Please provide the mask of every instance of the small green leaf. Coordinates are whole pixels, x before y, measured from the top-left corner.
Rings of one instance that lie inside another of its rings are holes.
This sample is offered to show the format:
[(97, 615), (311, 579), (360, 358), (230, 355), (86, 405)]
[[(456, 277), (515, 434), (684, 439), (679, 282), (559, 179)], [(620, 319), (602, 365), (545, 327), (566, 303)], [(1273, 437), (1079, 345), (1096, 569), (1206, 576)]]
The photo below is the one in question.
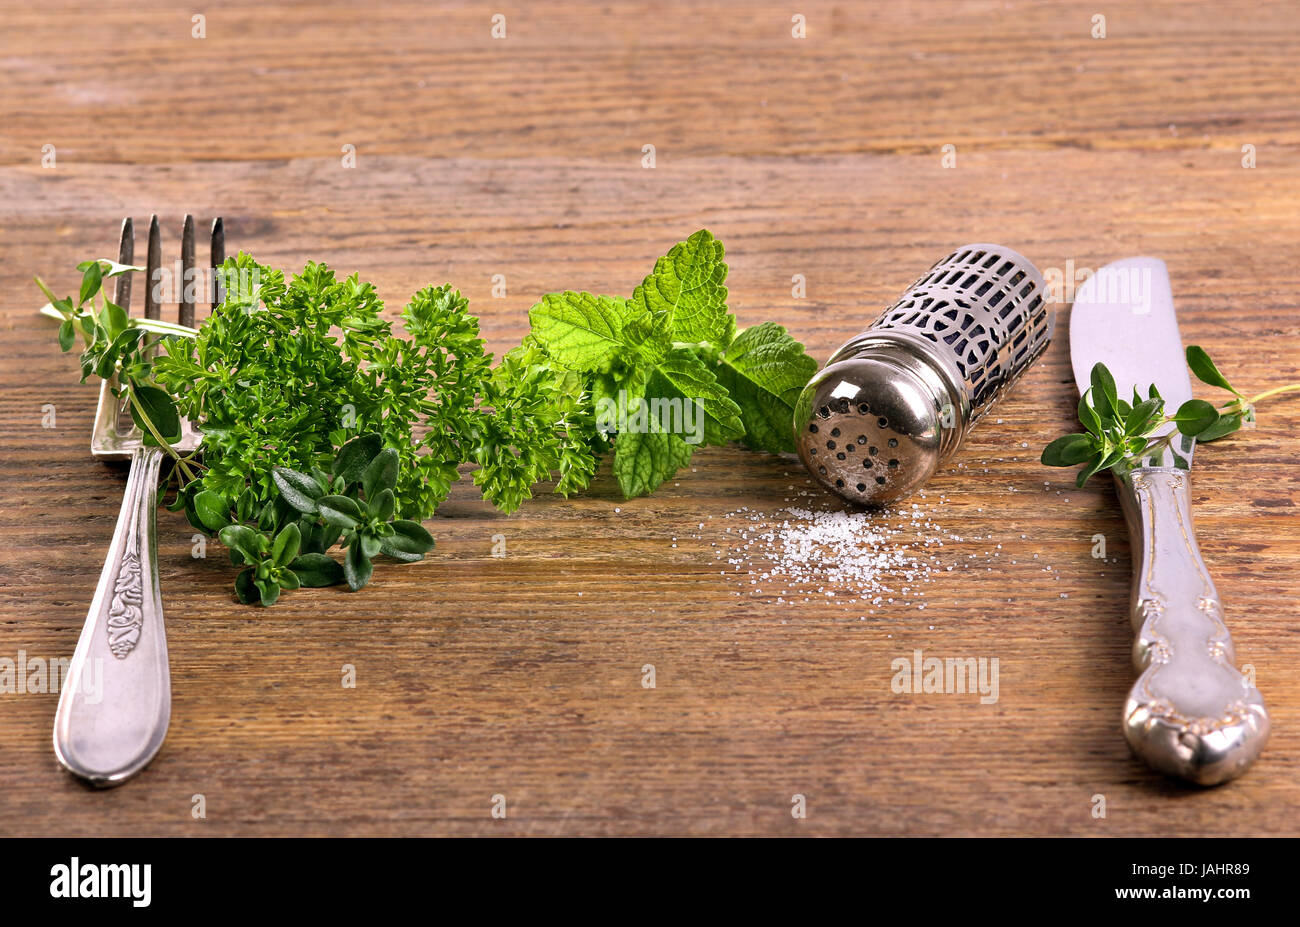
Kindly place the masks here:
[(377, 556), (380, 552), (382, 544), (381, 538), (373, 534), (367, 533), (361, 533), (359, 536), (361, 543), (361, 548), (362, 552), (367, 559)]
[(252, 604), (259, 600), (258, 592), (254, 584), (254, 571), (250, 568), (246, 568), (237, 575), (234, 585), (236, 594), (241, 604)]
[(344, 569), (336, 560), (322, 553), (305, 553), (289, 563), (289, 568), (296, 576), (304, 587), (324, 587), (338, 584), (345, 580)]
[(140, 410), (141, 406), (161, 438), (172, 443), (181, 437), (181, 421), (173, 399), (168, 393), (156, 387), (132, 384), (130, 389), (134, 399), (131, 404), (133, 420), (143, 433), (146, 443), (154, 444), (151, 433), (141, 417)]
[(618, 297), (598, 296), (585, 292), (565, 291), (545, 295), (529, 312), (531, 335), (560, 366), (570, 370), (593, 371), (610, 362), (621, 348), (629, 346), (623, 329), (634, 314), (627, 301)]
[(235, 552), (239, 553), (245, 561), (251, 564), (256, 563), (260, 558), (257, 540), (259, 535), (252, 529), (243, 525), (228, 525), (220, 530), (218, 535), (222, 543)]
[(62, 351), (66, 352), (70, 350), (75, 341), (75, 331), (72, 318), (68, 318), (61, 323), (58, 333), (58, 340)]
[(1124, 447), (1117, 447), (1104, 457), (1098, 470), (1100, 471), (1111, 468), (1123, 460), (1126, 452)]
[(348, 548), (344, 563), (344, 573), (346, 581), (352, 590), (357, 591), (369, 583), (373, 570), (373, 563), (363, 554), (360, 537), (354, 537)]
[(218, 532), (230, 524), (229, 507), (223, 498), (215, 492), (208, 490), (202, 490), (194, 496), (193, 503), (195, 514), (202, 526), (210, 531)]
[(1077, 408), (1077, 415), (1080, 422), (1089, 432), (1096, 436), (1100, 437), (1103, 429), (1100, 417), (1089, 401), (1090, 397), (1093, 393), (1092, 387), (1084, 392), (1079, 401)]
[(253, 506), (257, 503), (251, 487), (245, 489), (240, 495), (236, 504), (236, 512), (237, 516), (240, 521), (248, 521), (252, 520), (253, 514)]
[(1087, 482), (1101, 467), (1104, 458), (1102, 453), (1098, 452), (1089, 459), (1086, 466), (1079, 472), (1076, 478), (1076, 486), (1081, 489)]
[(362, 474), (362, 484), (367, 500), (374, 500), (382, 491), (395, 489), (397, 482), (399, 463), (398, 452), (392, 448), (384, 448), (368, 464)]
[[(94, 371), (96, 375), (102, 379), (111, 379), (116, 371), (117, 356), (110, 351), (106, 351), (94, 361)], [(97, 327), (96, 332), (96, 338), (99, 338), (103, 328)]]
[(1093, 396), (1093, 402), (1099, 415), (1104, 420), (1113, 416), (1117, 410), (1118, 400), (1116, 385), (1112, 375), (1104, 363), (1098, 362), (1092, 369), (1090, 378)]
[[(653, 430), (671, 432), (681, 437), (702, 438), (706, 443), (720, 445), (742, 437), (745, 432), (740, 408), (730, 397), (726, 388), (719, 383), (713, 370), (688, 348), (674, 346), (668, 350), (655, 368), (646, 390), (650, 398), (678, 400), (683, 404), (680, 419), (671, 415), (668, 421), (649, 423)], [(685, 435), (685, 406), (688, 402), (693, 408), (696, 428), (700, 430), (700, 435)]]
[(1238, 413), (1220, 415), (1217, 421), (1197, 435), (1198, 442), (1203, 443), (1214, 441), (1238, 431), (1242, 426), (1242, 416)]
[(97, 261), (88, 263), (84, 268), (82, 284), (80, 290), (79, 306), (83, 305), (95, 295), (100, 289), (102, 281), (102, 269)]
[(686, 443), (680, 436), (659, 431), (645, 432), (629, 432), (620, 434), (615, 443), (613, 471), (625, 498), (632, 498), (651, 493), (688, 463), (693, 452), (693, 446)]
[(1203, 400), (1191, 399), (1181, 405), (1173, 418), (1180, 432), (1190, 437), (1195, 437), (1215, 423), (1219, 416), (1218, 412), (1212, 404)]
[(296, 558), (300, 550), (301, 536), (299, 529), (296, 524), (290, 523), (283, 528), (276, 536), (272, 549), (272, 559), (275, 565), (284, 566)]
[(338, 495), (322, 496), (317, 502), (318, 509), (321, 515), (327, 523), (345, 529), (353, 529), (358, 525), (362, 517), (358, 503), (349, 497)]
[(680, 342), (710, 342), (723, 347), (730, 338), (733, 322), (727, 310), (728, 291), (725, 282), (728, 272), (723, 245), (707, 230), (702, 229), (675, 245), (656, 262), (654, 270), (635, 290), (629, 304), (637, 316), (665, 318), (674, 340)]
[(768, 322), (744, 330), (726, 348), (714, 370), (719, 385), (726, 389), (730, 399), (738, 405), (744, 431), (743, 441), (750, 447), (774, 453), (794, 452), (794, 407), (806, 384), (818, 368), (818, 364), (782, 326)]
[(1144, 433), (1153, 417), (1158, 413), (1162, 403), (1160, 399), (1148, 399), (1137, 402), (1125, 418), (1124, 429), (1126, 435), (1139, 435)]
[(115, 340), (129, 329), (130, 324), (128, 316), (124, 309), (111, 302), (107, 302), (104, 316), (107, 332), (110, 340)]
[(394, 534), (382, 539), (380, 552), (393, 559), (405, 562), (413, 562), (422, 559), (425, 554), (435, 546), (435, 541), (428, 531), (419, 523), (408, 520), (397, 520), (392, 523)]
[(274, 536), (278, 528), (279, 522), (274, 500), (268, 500), (263, 506), (258, 516), (257, 523), (257, 528), (267, 536)]
[(380, 435), (371, 433), (357, 436), (346, 443), (340, 448), (335, 458), (332, 471), (334, 475), (340, 476), (348, 483), (359, 482), (366, 467), (380, 451), (383, 442)]
[(1056, 467), (1075, 466), (1089, 459), (1095, 453), (1097, 441), (1089, 434), (1069, 434), (1056, 439), (1044, 448), (1040, 459), (1044, 465)]
[(369, 505), (373, 517), (381, 522), (388, 522), (392, 517), (395, 510), (395, 496), (393, 490), (385, 487)]
[(261, 603), (264, 607), (269, 607), (275, 604), (279, 597), (280, 593), (280, 585), (273, 579), (268, 578), (264, 579), (255, 579), (254, 583), (259, 592)]
[(308, 514), (314, 514), (318, 511), (316, 502), (323, 494), (321, 487), (313, 477), (287, 467), (275, 467), (272, 473), (273, 479), (283, 498), (297, 511)]
[(1204, 349), (1196, 345), (1191, 345), (1186, 348), (1186, 357), (1189, 367), (1197, 378), (1206, 384), (1219, 387), (1240, 396), (1222, 374)]

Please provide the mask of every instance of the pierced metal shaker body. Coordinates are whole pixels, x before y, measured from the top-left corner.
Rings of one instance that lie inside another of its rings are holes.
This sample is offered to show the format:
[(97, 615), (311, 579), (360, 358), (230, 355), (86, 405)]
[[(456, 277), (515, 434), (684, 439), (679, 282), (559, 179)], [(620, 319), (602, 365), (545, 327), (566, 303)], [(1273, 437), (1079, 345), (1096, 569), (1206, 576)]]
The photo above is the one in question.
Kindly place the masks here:
[(838, 349), (800, 395), (794, 413), (795, 444), (800, 457), (818, 482), (851, 502), (872, 505), (886, 504), (914, 493), (958, 449), (973, 426), (1046, 349), (1054, 329), (1054, 313), (1039, 270), (1019, 253), (996, 244), (969, 244), (936, 263), (865, 331)]

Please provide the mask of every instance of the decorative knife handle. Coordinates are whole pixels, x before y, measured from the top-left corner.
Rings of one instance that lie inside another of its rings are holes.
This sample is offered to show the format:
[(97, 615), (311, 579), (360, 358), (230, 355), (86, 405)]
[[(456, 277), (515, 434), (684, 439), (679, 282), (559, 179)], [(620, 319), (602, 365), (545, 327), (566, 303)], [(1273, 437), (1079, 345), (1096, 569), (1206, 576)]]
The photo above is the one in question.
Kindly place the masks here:
[(164, 451), (153, 448), (136, 448), (114, 535), (87, 618), (63, 683), (54, 725), (54, 750), (64, 768), (98, 786), (117, 786), (147, 765), (162, 744), (170, 720), (170, 676), (157, 571), (155, 533), (158, 475)]
[(1269, 735), (1270, 721), (1260, 693), (1235, 666), (1234, 651), (1217, 593), (1196, 544), (1191, 516), (1189, 471), (1176, 468), (1135, 468), (1115, 478), (1132, 541), (1133, 563), (1131, 618), (1137, 635), (1132, 652), (1139, 677), (1129, 694), (1124, 710), (1123, 731), (1134, 752), (1156, 769), (1206, 786), (1221, 783), (1242, 774), (1259, 754)]

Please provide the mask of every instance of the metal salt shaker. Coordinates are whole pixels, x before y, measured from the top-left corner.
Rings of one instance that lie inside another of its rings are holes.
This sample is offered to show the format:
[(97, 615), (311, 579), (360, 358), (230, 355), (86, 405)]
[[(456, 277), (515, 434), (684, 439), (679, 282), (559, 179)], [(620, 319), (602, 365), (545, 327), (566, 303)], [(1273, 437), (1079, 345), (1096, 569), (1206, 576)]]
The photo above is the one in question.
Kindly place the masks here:
[(855, 504), (880, 505), (906, 497), (923, 485), (958, 449), (973, 426), (1046, 350), (1054, 329), (1054, 308), (1048, 301), (1043, 277), (1033, 264), (1013, 250), (996, 244), (971, 244), (959, 248), (934, 265), (865, 331), (837, 350), (799, 396), (794, 413), (795, 444), (800, 457), (818, 483)]

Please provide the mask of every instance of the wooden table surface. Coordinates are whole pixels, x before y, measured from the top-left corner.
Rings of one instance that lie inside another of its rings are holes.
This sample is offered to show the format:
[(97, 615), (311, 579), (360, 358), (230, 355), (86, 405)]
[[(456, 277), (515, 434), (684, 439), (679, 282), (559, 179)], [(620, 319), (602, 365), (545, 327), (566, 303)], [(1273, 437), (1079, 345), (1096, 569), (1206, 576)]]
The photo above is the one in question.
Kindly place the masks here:
[[(4, 2), (0, 53), (0, 658), (70, 656), (113, 528), (125, 477), (86, 452), (95, 393), (58, 349), (31, 275), (72, 290), (77, 260), (112, 254), (121, 216), (160, 215), (171, 256), (184, 212), (224, 216), (230, 245), (289, 269), (314, 259), (374, 281), (393, 316), (417, 287), (450, 279), (468, 295), (494, 352), (518, 343), (533, 301), (556, 288), (627, 293), (668, 245), (705, 226), (727, 244), (731, 305), (743, 324), (780, 320), (822, 360), (931, 263), (965, 241), (999, 241), (1058, 273), (1141, 253), (1168, 261), (1185, 341), (1209, 345), (1234, 380), (1252, 389), (1300, 379), (1300, 318), (1295, 307), (1300, 216), (1300, 31), (1291, 2), (1048, 2), (504, 4), (506, 38), (494, 38), (491, 4), (220, 3), (204, 7), (201, 39), (189, 5), (111, 0), (90, 15), (65, 2)], [(924, 602), (865, 611), (837, 596), (791, 601), (718, 567), (743, 518), (752, 529), (794, 504), (836, 507), (805, 485), (797, 460), (712, 448), (653, 497), (622, 502), (608, 472), (582, 497), (541, 496), (508, 518), (492, 511), (464, 480), (429, 525), (439, 546), (426, 563), (384, 567), (366, 592), (298, 591), (269, 611), (234, 604), (225, 554), (194, 560), (184, 518), (161, 511), (159, 551), (172, 665), (173, 715), (165, 747), (144, 773), (121, 789), (93, 793), (60, 772), (50, 746), (55, 694), (0, 693), (0, 835), (446, 834), (1191, 835), (1300, 833), (1300, 520), (1296, 516), (1300, 400), (1263, 407), (1259, 429), (1197, 453), (1194, 504), (1204, 553), (1220, 586), (1241, 662), (1252, 664), (1273, 716), (1272, 743), (1245, 778), (1208, 792), (1164, 780), (1130, 757), (1119, 731), (1119, 708), (1130, 685), (1127, 540), (1109, 482), (1074, 491), (1071, 474), (1039, 465), (1039, 448), (1073, 422), (1065, 307), (1050, 351), (929, 487), (920, 509), (949, 535)], [(924, 654), (999, 659), (1000, 698), (893, 693), (891, 661)], [(792, 816), (792, 796), (806, 796), (807, 818)], [(1108, 542), (1106, 561), (1090, 555), (1097, 534)], [(356, 667), (356, 688), (340, 684), (344, 664)], [(493, 818), (493, 795), (505, 795), (507, 817)]]

